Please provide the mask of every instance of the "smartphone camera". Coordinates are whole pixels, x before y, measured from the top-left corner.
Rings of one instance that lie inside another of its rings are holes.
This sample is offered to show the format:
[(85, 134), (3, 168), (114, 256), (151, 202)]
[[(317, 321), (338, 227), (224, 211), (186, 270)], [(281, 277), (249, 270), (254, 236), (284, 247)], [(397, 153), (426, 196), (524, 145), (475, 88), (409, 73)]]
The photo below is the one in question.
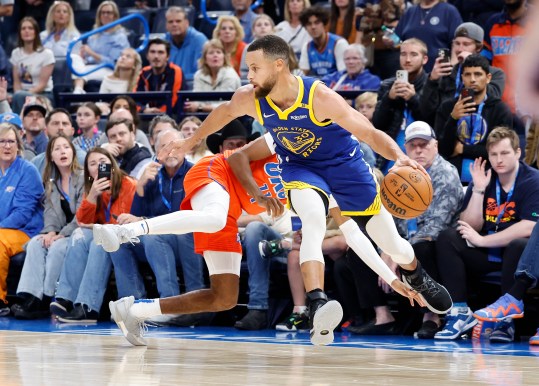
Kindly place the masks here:
[(438, 57), (442, 58), (442, 61), (443, 63), (450, 62), (450, 50), (446, 48), (440, 48), (442, 49), (438, 49)]
[(110, 164), (104, 163), (100, 163), (98, 166), (98, 173), (97, 177), (98, 179), (105, 178), (109, 180), (111, 179), (111, 169), (112, 165)]
[(405, 70), (397, 70), (396, 75), (396, 81), (402, 82), (404, 83), (408, 83), (408, 72)]

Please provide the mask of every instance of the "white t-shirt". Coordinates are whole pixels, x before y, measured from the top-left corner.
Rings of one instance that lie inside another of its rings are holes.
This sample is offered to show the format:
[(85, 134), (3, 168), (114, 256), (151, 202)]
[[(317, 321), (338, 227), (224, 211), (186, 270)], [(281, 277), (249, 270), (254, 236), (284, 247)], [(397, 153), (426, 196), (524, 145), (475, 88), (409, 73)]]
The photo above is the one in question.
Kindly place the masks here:
[(280, 37), (286, 41), (292, 48), (298, 58), (301, 52), (303, 45), (311, 41), (311, 37), (306, 30), (301, 24), (296, 27), (292, 27), (288, 21), (281, 21), (275, 28), (275, 35)]
[[(10, 61), (13, 66), (18, 68), (21, 82), (21, 90), (29, 90), (39, 84), (39, 78), (44, 67), (55, 63), (55, 58), (53, 53), (50, 49), (44, 48), (40, 51), (36, 51), (30, 54), (25, 53), (21, 47), (13, 49)], [(52, 75), (48, 80), (47, 85), (43, 91), (50, 92), (53, 90), (53, 86)]]
[(100, 86), (99, 93), (121, 93), (130, 92), (133, 90), (128, 90), (128, 81), (119, 79), (111, 79), (110, 76), (105, 76)]

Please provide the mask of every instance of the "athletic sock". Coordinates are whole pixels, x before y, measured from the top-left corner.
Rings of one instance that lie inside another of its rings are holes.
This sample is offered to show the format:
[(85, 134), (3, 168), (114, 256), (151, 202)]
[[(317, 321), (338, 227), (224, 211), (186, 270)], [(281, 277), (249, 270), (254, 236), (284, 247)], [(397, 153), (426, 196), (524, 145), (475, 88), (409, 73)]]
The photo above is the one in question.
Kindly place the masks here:
[(159, 299), (140, 299), (136, 300), (129, 312), (134, 316), (141, 319), (148, 319), (162, 314), (160, 306)]

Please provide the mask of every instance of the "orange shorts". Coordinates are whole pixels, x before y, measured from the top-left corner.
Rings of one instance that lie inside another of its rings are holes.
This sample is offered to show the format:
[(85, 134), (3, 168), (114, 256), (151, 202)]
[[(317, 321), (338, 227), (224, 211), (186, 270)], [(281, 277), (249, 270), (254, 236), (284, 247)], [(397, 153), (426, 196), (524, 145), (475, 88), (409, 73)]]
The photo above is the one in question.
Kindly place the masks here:
[(237, 221), (242, 212), (236, 192), (235, 187), (235, 179), (232, 177), (233, 173), (225, 159), (219, 155), (202, 158), (189, 171), (184, 178), (185, 197), (180, 206), (181, 210), (192, 210), (191, 199), (200, 189), (212, 182), (217, 182), (230, 196), (229, 210), (225, 227), (221, 230), (215, 233), (208, 233), (194, 232), (194, 238), (195, 253), (202, 254), (206, 250), (217, 251), (242, 253), (241, 244), (238, 229)]

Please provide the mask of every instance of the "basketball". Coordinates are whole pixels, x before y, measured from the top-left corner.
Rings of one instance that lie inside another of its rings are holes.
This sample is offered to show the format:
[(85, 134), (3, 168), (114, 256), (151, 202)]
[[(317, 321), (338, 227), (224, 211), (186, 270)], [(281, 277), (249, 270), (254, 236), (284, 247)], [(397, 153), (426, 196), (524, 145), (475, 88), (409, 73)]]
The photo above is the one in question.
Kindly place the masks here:
[(429, 176), (428, 178), (421, 170), (413, 168), (409, 166), (403, 166), (392, 170), (383, 178), (381, 189), (381, 199), (383, 204), (390, 214), (398, 218), (404, 219), (408, 219), (416, 217), (422, 214), (428, 207), (432, 201), (433, 191)]

